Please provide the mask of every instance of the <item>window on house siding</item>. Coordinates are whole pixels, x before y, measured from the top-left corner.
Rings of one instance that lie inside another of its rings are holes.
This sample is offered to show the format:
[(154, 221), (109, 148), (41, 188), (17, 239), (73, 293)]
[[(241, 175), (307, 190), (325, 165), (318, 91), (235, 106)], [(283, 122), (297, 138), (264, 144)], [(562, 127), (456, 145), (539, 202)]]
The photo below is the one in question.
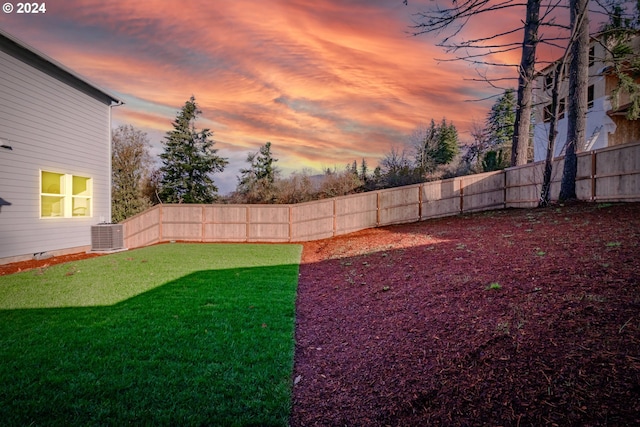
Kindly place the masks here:
[(91, 200), (91, 190), (90, 192), (91, 179), (86, 177), (72, 176), (72, 216), (80, 216), (82, 217), (91, 216), (90, 204)]
[(595, 46), (591, 46), (589, 49), (589, 67), (593, 66), (595, 62)]
[(46, 171), (41, 171), (41, 179), (40, 214), (41, 218), (64, 217), (91, 217), (92, 190), (92, 178), (71, 175)]
[(594, 85), (590, 85), (589, 87), (588, 85), (588, 103), (587, 105), (588, 109), (592, 108), (594, 105)]
[(41, 217), (64, 217), (65, 213), (64, 209), (65, 205), (65, 175), (63, 174), (41, 171)]

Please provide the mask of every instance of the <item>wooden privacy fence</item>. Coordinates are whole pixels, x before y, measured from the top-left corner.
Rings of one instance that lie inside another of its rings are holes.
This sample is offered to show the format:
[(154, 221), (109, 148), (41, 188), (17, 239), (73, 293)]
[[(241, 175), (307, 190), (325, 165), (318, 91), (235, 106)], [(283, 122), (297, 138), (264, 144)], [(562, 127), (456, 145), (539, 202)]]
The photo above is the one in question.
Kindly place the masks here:
[[(236, 205), (214, 204), (204, 205), (166, 204), (158, 205), (123, 222), (125, 246), (131, 248), (172, 240), (207, 242), (298, 242), (316, 240), (345, 234), (363, 229), (453, 215), (461, 213), (512, 207), (536, 207), (539, 198), (544, 168), (544, 161), (499, 171), (460, 177), (298, 204), (276, 205)], [(576, 182), (578, 199), (593, 201), (640, 201), (640, 143), (636, 143), (578, 154), (578, 170)], [(551, 190), (554, 197), (558, 196), (564, 158), (554, 161)]]

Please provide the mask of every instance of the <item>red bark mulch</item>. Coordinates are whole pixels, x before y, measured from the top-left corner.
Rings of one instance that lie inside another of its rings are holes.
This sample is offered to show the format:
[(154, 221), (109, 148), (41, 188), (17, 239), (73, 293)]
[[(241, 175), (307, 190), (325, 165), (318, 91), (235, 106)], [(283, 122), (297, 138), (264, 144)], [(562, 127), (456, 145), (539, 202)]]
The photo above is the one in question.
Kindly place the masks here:
[(640, 425), (640, 204), (612, 205), (581, 204), (540, 209), (496, 211), (363, 231), (346, 236), (304, 244), (298, 295), (292, 426), (619, 426)]
[(88, 253), (79, 253), (53, 257), (39, 260), (35, 259), (0, 265), (0, 276), (17, 273), (38, 268), (45, 268), (57, 264), (94, 257), (103, 255), (103, 253), (92, 252)]
[[(606, 205), (580, 204), (532, 210), (494, 211), (362, 231), (333, 239), (305, 243), (298, 292), (292, 426), (617, 426), (640, 425), (640, 203)], [(38, 261), (0, 265), (0, 275), (98, 255), (77, 254)]]

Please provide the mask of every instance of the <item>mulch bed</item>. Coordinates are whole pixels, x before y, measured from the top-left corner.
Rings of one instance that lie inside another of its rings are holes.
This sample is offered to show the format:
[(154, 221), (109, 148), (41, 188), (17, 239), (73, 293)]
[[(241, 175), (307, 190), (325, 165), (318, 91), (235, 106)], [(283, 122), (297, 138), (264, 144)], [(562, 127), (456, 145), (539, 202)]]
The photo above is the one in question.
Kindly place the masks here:
[(363, 231), (342, 237), (304, 244), (298, 295), (292, 426), (617, 426), (640, 425), (640, 204), (602, 205), (578, 204), (541, 209), (495, 211)]
[[(541, 209), (494, 211), (362, 231), (333, 239), (305, 243), (298, 291), (292, 426), (615, 426), (640, 425), (640, 203), (601, 205), (582, 203)], [(39, 261), (0, 265), (0, 275), (82, 258), (93, 254), (78, 254)]]
[(0, 265), (0, 276), (17, 273), (24, 271), (40, 268), (45, 268), (57, 264), (95, 257), (103, 255), (103, 253), (95, 252), (93, 253), (79, 253), (52, 257), (38, 260), (34, 259), (12, 263), (4, 264)]

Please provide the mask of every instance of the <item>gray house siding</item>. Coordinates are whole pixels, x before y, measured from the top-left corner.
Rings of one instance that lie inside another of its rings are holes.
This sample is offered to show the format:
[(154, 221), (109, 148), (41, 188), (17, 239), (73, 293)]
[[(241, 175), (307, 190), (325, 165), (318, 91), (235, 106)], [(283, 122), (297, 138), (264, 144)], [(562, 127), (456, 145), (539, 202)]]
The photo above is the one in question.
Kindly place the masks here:
[[(92, 86), (50, 60), (0, 33), (0, 144), (12, 146), (11, 150), (0, 148), (0, 263), (26, 258), (42, 252), (54, 253), (88, 249), (91, 243), (91, 225), (110, 220), (110, 105), (117, 100)], [(91, 178), (91, 215), (87, 217), (41, 217), (41, 171)]]

